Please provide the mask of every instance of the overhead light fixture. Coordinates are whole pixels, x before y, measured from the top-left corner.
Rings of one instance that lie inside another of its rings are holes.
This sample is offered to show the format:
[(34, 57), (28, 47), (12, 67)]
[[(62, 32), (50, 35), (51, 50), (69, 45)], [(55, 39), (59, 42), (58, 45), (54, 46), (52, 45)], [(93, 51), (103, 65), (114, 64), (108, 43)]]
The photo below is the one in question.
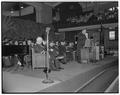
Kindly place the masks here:
[(23, 2), (22, 4), (20, 1), (19, 6), (21, 9), (25, 7), (23, 7)]
[(10, 11), (10, 13), (14, 13), (14, 11)]
[(21, 6), (20, 9), (21, 7), (21, 9), (25, 7)]
[(10, 13), (14, 13), (13, 7), (10, 11)]
[(109, 11), (112, 11), (114, 9), (110, 8), (109, 7)]
[(11, 9), (10, 13), (14, 13), (13, 9), (12, 11)]
[(120, 7), (117, 6), (116, 8), (118, 9)]
[(109, 29), (112, 29), (112, 27), (109, 27)]
[(112, 10), (115, 10), (115, 7), (113, 7)]

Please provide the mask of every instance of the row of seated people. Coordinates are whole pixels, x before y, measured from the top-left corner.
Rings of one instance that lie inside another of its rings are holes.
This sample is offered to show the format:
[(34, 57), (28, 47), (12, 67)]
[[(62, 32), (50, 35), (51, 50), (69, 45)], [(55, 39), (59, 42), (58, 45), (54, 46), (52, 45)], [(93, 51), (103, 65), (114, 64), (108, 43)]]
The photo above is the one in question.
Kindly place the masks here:
[[(8, 38), (6, 38), (2, 41), (2, 45), (29, 45), (31, 43), (31, 40), (12, 40), (12, 39), (8, 39)], [(32, 42), (34, 42), (32, 41)], [(34, 43), (33, 44), (34, 44)]]
[[(70, 43), (66, 48), (65, 46), (65, 42), (61, 42), (61, 46), (60, 43), (56, 42), (56, 45), (54, 42), (50, 42), (49, 50), (50, 58), (50, 69), (56, 71), (60, 71), (58, 70), (63, 69), (60, 65), (61, 63), (66, 64), (68, 60), (67, 59), (66, 54), (71, 58), (67, 58), (72, 60), (72, 56), (69, 55), (69, 51), (70, 52), (74, 50), (71, 48), (70, 50), (70, 46), (71, 47), (73, 47), (73, 43)], [(14, 53), (15, 54), (14, 59), (17, 60), (21, 60), (21, 59), (22, 58), (18, 58), (22, 56), (23, 57), (22, 60), (24, 60), (25, 61), (15, 61), (13, 62), (13, 55), (11, 58), (11, 55), (8, 57), (9, 53), (8, 55), (5, 55), (5, 52), (3, 52), (3, 56), (6, 56), (10, 59), (12, 58), (12, 63), (14, 63), (16, 64), (16, 62), (19, 64), (17, 65), (23, 66), (25, 62), (25, 66), (28, 62), (30, 64), (27, 66), (31, 65), (32, 61), (31, 61), (32, 59), (31, 54), (32, 56), (31, 52), (31, 48), (34, 48), (35, 52), (36, 53), (46, 53), (46, 45), (44, 41), (43, 42), (42, 38), (38, 37), (35, 44), (33, 44), (30, 40), (28, 44), (29, 44), (29, 48), (28, 46), (27, 49), (30, 49), (26, 51), (30, 51), (26, 53), (21, 55), (19, 53), (17, 57), (17, 54), (18, 50), (16, 50), (16, 54)], [(11, 49), (14, 49), (14, 50), (10, 51), (12, 52), (16, 49), (15, 46), (10, 45), (12, 46)], [(19, 47), (19, 50), (20, 51), (21, 51), (25, 52), (22, 50), (23, 48), (22, 46), (21, 50), (20, 49), (20, 47), (19, 45), (17, 48)], [(62, 56), (63, 56), (63, 58), (59, 58)], [(5, 51), (5, 48), (2, 50)], [(67, 52), (66, 50), (67, 47)], [(11, 47), (9, 47), (7, 47), (9, 48)], [(5, 58), (6, 58), (6, 57), (3, 57)], [(42, 52), (41, 51), (42, 49)]]
[[(53, 42), (50, 42), (49, 47), (49, 66), (50, 70), (59, 71), (61, 69), (63, 69), (60, 64), (62, 63), (57, 59), (57, 58), (59, 54), (57, 47), (56, 48)], [(46, 47), (47, 47), (45, 42), (43, 45), (43, 39), (40, 37), (38, 37), (36, 41), (36, 44), (33, 46), (35, 53), (44, 54), (46, 55), (47, 54), (47, 50)]]
[[(57, 42), (56, 43), (55, 45), (54, 41), (50, 41), (49, 48), (49, 56), (50, 54), (49, 63), (50, 61), (49, 65), (50, 63), (49, 67), (53, 70), (57, 70), (62, 67), (60, 65), (61, 63), (66, 64), (68, 62), (67, 57), (70, 57), (68, 56), (67, 56), (67, 52), (70, 52), (68, 55), (75, 49), (73, 49), (73, 43), (70, 43), (67, 47), (65, 43), (66, 42), (61, 42), (61, 44)], [(35, 43), (34, 48), (35, 53), (39, 53), (46, 54), (46, 41), (45, 43), (41, 37), (38, 37), (36, 41), (36, 45)], [(68, 59), (73, 59), (72, 56)]]
[(4, 38), (2, 41), (2, 63), (3, 63), (2, 65), (3, 67), (7, 67), (12, 66), (18, 63), (19, 63), (20, 66), (20, 63), (22, 67), (25, 63), (24, 60), (24, 56), (29, 54), (29, 42), (30, 44), (29, 40), (13, 40), (8, 38)]

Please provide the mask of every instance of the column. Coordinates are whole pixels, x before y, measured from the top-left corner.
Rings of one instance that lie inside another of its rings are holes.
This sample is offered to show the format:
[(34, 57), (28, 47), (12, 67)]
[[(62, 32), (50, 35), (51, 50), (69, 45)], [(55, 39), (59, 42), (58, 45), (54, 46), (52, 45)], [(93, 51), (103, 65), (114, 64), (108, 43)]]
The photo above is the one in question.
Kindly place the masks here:
[(52, 23), (52, 8), (45, 4), (41, 4), (40, 6), (35, 7), (36, 11), (36, 22), (39, 23), (47, 24)]
[(42, 7), (37, 7), (35, 8), (36, 12), (36, 22), (38, 23), (42, 23)]

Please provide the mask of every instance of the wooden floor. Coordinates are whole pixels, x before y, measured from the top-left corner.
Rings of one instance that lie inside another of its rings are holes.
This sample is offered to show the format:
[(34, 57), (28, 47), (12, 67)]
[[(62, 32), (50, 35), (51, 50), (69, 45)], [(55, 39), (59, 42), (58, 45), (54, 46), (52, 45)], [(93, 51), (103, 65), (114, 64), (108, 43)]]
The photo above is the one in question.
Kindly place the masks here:
[[(41, 82), (45, 79), (45, 75), (41, 69), (35, 69), (34, 71), (31, 69), (25, 68), (22, 70), (15, 71), (13, 67), (5, 69), (4, 68), (3, 75), (3, 87), (4, 91), (9, 92), (18, 92), (16, 93), (23, 92), (42, 92), (67, 92), (72, 91), (72, 92), (76, 89), (78, 82), (77, 84), (77, 80), (79, 80), (85, 78), (86, 80), (80, 82), (81, 85), (88, 80), (88, 79), (101, 70), (101, 68), (105, 68), (105, 66), (109, 66), (110, 65), (109, 63), (117, 59), (118, 58), (112, 57), (107, 57), (102, 61), (95, 63), (86, 64), (82, 64), (75, 62), (71, 62), (67, 64), (61, 66), (65, 67), (64, 68), (64, 70), (58, 71), (53, 71), (49, 74), (50, 78), (55, 82), (51, 84), (44, 84)], [(74, 83), (76, 84), (68, 85), (69, 82), (73, 80), (73, 78), (76, 79)], [(66, 85), (69, 88), (65, 88), (65, 83)], [(92, 73), (92, 75), (89, 74)], [(97, 72), (96, 70), (97, 68)], [(89, 72), (90, 71), (92, 72)]]
[(73, 93), (79, 88), (92, 78), (98, 74), (100, 72), (106, 69), (107, 68), (111, 67), (112, 66), (117, 65), (114, 63), (118, 62), (116, 60), (118, 59), (114, 58), (116, 59), (112, 58), (106, 58), (106, 59), (99, 62), (96, 64), (99, 64), (99, 66), (97, 66), (93, 69), (89, 69), (88, 71), (84, 72), (81, 73), (76, 76), (74, 76), (74, 77), (70, 79), (55, 85), (45, 89), (39, 92), (56, 92), (54, 93), (59, 92), (60, 93), (65, 92), (69, 93), (69, 92)]

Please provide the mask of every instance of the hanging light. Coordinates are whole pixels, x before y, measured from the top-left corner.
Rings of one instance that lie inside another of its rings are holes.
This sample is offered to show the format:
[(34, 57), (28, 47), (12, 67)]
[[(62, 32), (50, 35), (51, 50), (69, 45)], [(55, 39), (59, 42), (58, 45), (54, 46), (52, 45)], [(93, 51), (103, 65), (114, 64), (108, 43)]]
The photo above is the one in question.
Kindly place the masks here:
[(13, 8), (12, 10), (11, 8), (10, 13), (14, 13)]
[(116, 8), (118, 9), (120, 7), (117, 6)]
[(10, 13), (14, 13), (14, 11), (10, 11)]
[(23, 9), (25, 7), (22, 6), (19, 8)]
[(115, 7), (112, 8), (114, 12), (115, 8)]
[(19, 6), (22, 10), (24, 7), (23, 8), (23, 3), (22, 4), (20, 1)]
[(23, 9), (24, 8), (23, 5), (19, 8)]
[(109, 7), (109, 11), (112, 11), (114, 9), (110, 8)]

